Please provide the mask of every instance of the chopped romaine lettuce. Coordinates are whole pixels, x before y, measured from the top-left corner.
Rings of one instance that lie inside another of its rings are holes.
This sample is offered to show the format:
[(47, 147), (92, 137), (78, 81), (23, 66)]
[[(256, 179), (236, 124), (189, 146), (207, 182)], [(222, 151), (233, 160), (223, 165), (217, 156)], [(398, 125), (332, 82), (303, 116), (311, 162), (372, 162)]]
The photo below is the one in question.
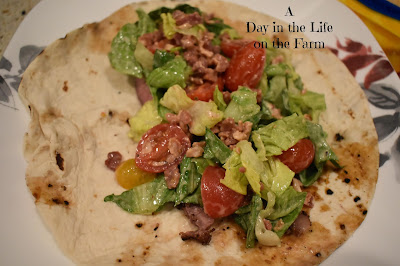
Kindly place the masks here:
[(176, 32), (176, 24), (175, 20), (172, 16), (171, 13), (162, 13), (161, 16), (163, 28), (163, 32), (164, 36), (168, 39), (172, 39)]
[(151, 72), (147, 78), (147, 83), (150, 87), (159, 88), (168, 88), (174, 85), (178, 85), (182, 87), (182, 88), (186, 87), (186, 81), (188, 77), (189, 72), (188, 71), (188, 67), (185, 61), (182, 57), (178, 56), (172, 60), (167, 62), (161, 67), (155, 69)]
[(316, 93), (314, 92), (308, 91), (303, 94), (297, 94), (289, 93), (289, 104), (291, 112), (299, 114), (301, 116), (305, 114), (310, 114), (312, 118), (313, 122), (318, 122), (319, 116), (320, 113), (326, 110), (325, 98), (323, 94)]
[[(282, 237), (284, 234), (296, 219), (301, 211), (302, 210), (302, 206), (299, 206), (296, 208), (291, 212), (285, 216), (281, 218), (280, 218), (277, 220), (271, 221), (272, 227), (273, 225), (273, 231), (279, 236), (277, 237)], [(277, 227), (275, 230), (275, 226), (280, 222), (280, 219), (282, 220), (283, 224), (282, 226), (279, 226), (279, 230)]]
[(255, 237), (256, 239), (255, 230), (256, 224), (259, 213), (262, 210), (263, 206), (262, 200), (260, 196), (256, 195), (254, 195), (250, 204), (250, 212), (240, 214), (235, 217), (235, 222), (239, 224), (246, 232), (247, 237), (246, 238), (246, 248), (253, 248), (255, 244)]
[(176, 194), (175, 205), (178, 205), (186, 199), (185, 203), (190, 200), (194, 204), (193, 199), (201, 202), (201, 194), (199, 199), (196, 195), (191, 197), (192, 194), (195, 194), (199, 186), (201, 178), (205, 168), (211, 163), (203, 158), (191, 158), (185, 157), (182, 161), (180, 165), (180, 171), (181, 175), (179, 183), (176, 189)]
[(219, 122), (223, 119), (223, 112), (219, 110), (216, 104), (212, 101), (208, 102), (200, 101), (194, 101), (194, 104), (187, 110), (192, 118), (192, 122), (189, 129), (192, 134), (199, 136), (204, 136), (206, 132), (206, 128), (211, 128), (215, 126)]
[(110, 201), (116, 203), (120, 207), (126, 211), (135, 214), (145, 214), (150, 215), (155, 212), (159, 210), (163, 207), (165, 203), (175, 201), (175, 190), (168, 189), (165, 180), (164, 176), (159, 176), (159, 177), (148, 183), (143, 184), (132, 189), (126, 191), (119, 195), (115, 195), (113, 194), (105, 197), (104, 199), (105, 203)]
[(257, 152), (260, 158), (266, 158), (267, 156), (280, 155), (284, 151), (295, 145), (300, 139), (305, 138), (309, 135), (305, 120), (304, 118), (300, 117), (296, 114), (292, 115), (284, 118), (271, 123), (266, 126), (260, 127), (259, 129), (252, 132), (252, 138), (257, 149)]
[(221, 179), (220, 182), (229, 188), (237, 192), (238, 193), (245, 195), (247, 194), (247, 186), (249, 183), (244, 173), (240, 171), (240, 168), (243, 167), (239, 154), (235, 152), (232, 152), (231, 155), (223, 166), (226, 170), (224, 179)]
[(279, 246), (281, 242), (279, 237), (274, 231), (266, 229), (264, 223), (264, 219), (259, 215), (258, 214), (255, 229), (255, 236), (260, 244), (267, 246)]
[(201, 15), (202, 13), (198, 8), (191, 6), (187, 4), (180, 4), (182, 5), (178, 5), (174, 8), (161, 7), (161, 8), (154, 10), (149, 13), (149, 17), (153, 19), (155, 21), (160, 19), (162, 13), (172, 13), (176, 10), (179, 10), (187, 14), (197, 12)]
[(135, 49), (134, 56), (144, 69), (144, 70), (149, 72), (150, 71), (153, 69), (153, 61), (154, 55), (140, 42), (138, 42)]
[(137, 38), (134, 37), (137, 33), (137, 26), (134, 24), (125, 24), (120, 30), (116, 36), (113, 40), (111, 46), (111, 51), (109, 54), (109, 59), (111, 64), (113, 68), (120, 72), (124, 74), (132, 75), (139, 78), (143, 78), (143, 70), (141, 66), (134, 56), (134, 52), (136, 48)]
[(168, 89), (160, 101), (160, 104), (166, 107), (176, 113), (177, 113), (181, 110), (189, 109), (194, 103), (194, 101), (188, 97), (184, 89), (183, 89), (178, 85), (174, 85)]
[(291, 185), (289, 188), (285, 190), (282, 194), (276, 197), (274, 206), (273, 207), (273, 212), (265, 218), (272, 220), (276, 220), (283, 217), (287, 215), (297, 208), (300, 207), (302, 208), (307, 194), (307, 192), (299, 192), (295, 190)]
[(236, 145), (240, 150), (240, 157), (242, 164), (245, 169), (245, 175), (254, 192), (260, 195), (260, 181), (264, 181), (262, 180), (265, 179), (266, 170), (264, 165), (262, 161), (261, 161), (252, 147), (251, 143), (247, 141), (241, 141)]
[(287, 166), (277, 159), (273, 157), (269, 157), (267, 161), (265, 162), (266, 174), (268, 177), (268, 184), (267, 184), (269, 188), (274, 194), (278, 196), (285, 192), (290, 185), (295, 174), (294, 172), (290, 170)]
[(299, 174), (301, 182), (307, 187), (311, 185), (319, 178), (322, 173), (324, 165), (327, 161), (331, 161), (336, 167), (340, 167), (338, 163), (338, 158), (332, 150), (326, 140), (326, 134), (322, 129), (321, 125), (317, 124), (307, 121), (307, 127), (310, 135), (310, 139), (313, 143), (315, 148), (315, 153), (314, 160), (311, 166), (303, 171)]
[(227, 106), (224, 100), (222, 92), (216, 87), (214, 90), (213, 96), (213, 100), (216, 104), (219, 110), (224, 111), (226, 111), (225, 110)]
[(171, 13), (164, 13), (160, 15), (163, 23), (163, 32), (166, 38), (168, 39), (172, 39), (177, 32), (182, 34), (185, 35), (190, 35), (194, 36), (198, 39), (200, 39), (202, 34), (205, 30), (205, 28), (203, 24), (198, 24), (193, 26), (189, 28), (185, 28), (181, 29), (176, 26), (176, 22), (174, 18), (172, 17)]
[(207, 159), (213, 160), (217, 162), (219, 162), (223, 164), (227, 161), (232, 152), (222, 141), (222, 140), (217, 137), (209, 128), (206, 128), (205, 139), (206, 145), (204, 149), (203, 157)]
[(212, 21), (213, 19), (212, 23), (205, 23), (205, 25), (206, 29), (210, 32), (213, 32), (216, 36), (217, 38), (221, 33), (222, 35), (222, 31), (229, 29), (232, 29), (232, 27), (226, 24), (225, 24), (223, 20), (219, 18), (213, 18)]
[(111, 50), (108, 56), (111, 64), (113, 68), (122, 73), (135, 76), (135, 77), (142, 78), (143, 76), (143, 67), (135, 57), (135, 52), (137, 44), (138, 38), (145, 33), (151, 32), (155, 30), (155, 23), (143, 10), (139, 9), (136, 11), (139, 17), (139, 21), (134, 24), (127, 24), (122, 27), (118, 33), (114, 38), (111, 45)]
[(156, 68), (161, 67), (167, 63), (175, 58), (175, 54), (168, 52), (164, 50), (156, 50), (154, 54), (153, 65), (154, 70)]
[(229, 117), (234, 118), (235, 122), (244, 121), (250, 120), (253, 116), (257, 115), (260, 110), (260, 106), (257, 103), (257, 93), (245, 87), (241, 87), (230, 95), (232, 99), (228, 105), (224, 113), (224, 117), (228, 118)]
[(138, 29), (137, 38), (146, 33), (148, 33), (152, 32), (156, 30), (156, 25), (153, 19), (149, 18), (151, 17), (142, 9), (140, 8), (136, 10), (136, 11), (139, 18), (138, 22)]
[(139, 141), (144, 133), (153, 127), (161, 123), (162, 119), (158, 114), (156, 102), (152, 101), (147, 101), (137, 113), (133, 117), (129, 119), (129, 123), (131, 127), (128, 136), (135, 141)]

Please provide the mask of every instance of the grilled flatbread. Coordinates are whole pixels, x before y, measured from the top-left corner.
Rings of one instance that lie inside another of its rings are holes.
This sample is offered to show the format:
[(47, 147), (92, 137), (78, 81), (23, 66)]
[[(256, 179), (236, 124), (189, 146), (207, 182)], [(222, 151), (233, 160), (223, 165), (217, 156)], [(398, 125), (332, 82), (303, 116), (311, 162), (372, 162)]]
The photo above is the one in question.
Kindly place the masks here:
[[(25, 72), (19, 90), (20, 97), (30, 114), (31, 120), (25, 139), (24, 151), (28, 166), (26, 172), (26, 182), (33, 196), (39, 213), (61, 250), (76, 264), (100, 265), (117, 264), (137, 265), (142, 264), (165, 264), (169, 265), (186, 264), (248, 265), (265, 264), (318, 264), (324, 260), (352, 235), (365, 218), (374, 193), (378, 172), (378, 147), (377, 136), (363, 91), (343, 64), (327, 49), (292, 50), (292, 62), (303, 81), (306, 89), (324, 94), (328, 109), (320, 116), (320, 123), (328, 134), (328, 142), (339, 158), (343, 169), (336, 169), (328, 164), (321, 178), (306, 190), (314, 193), (314, 207), (310, 210), (311, 230), (300, 236), (283, 235), (281, 247), (269, 247), (258, 245), (252, 249), (245, 249), (245, 232), (230, 219), (222, 219), (214, 225), (213, 237), (209, 245), (205, 246), (193, 241), (182, 241), (178, 233), (196, 229), (180, 210), (167, 207), (157, 214), (149, 216), (129, 214), (114, 204), (104, 202), (104, 197), (112, 193), (119, 194), (125, 190), (116, 182), (113, 172), (106, 168), (104, 161), (110, 151), (119, 151), (125, 159), (134, 157), (136, 144), (126, 136), (129, 129), (127, 119), (134, 115), (140, 107), (131, 78), (112, 69), (107, 55), (110, 50), (111, 41), (123, 25), (138, 20), (135, 10), (140, 7), (148, 12), (161, 6), (173, 7), (177, 3), (173, 1), (152, 1), (132, 4), (122, 8), (99, 23), (88, 24), (49, 45), (34, 61)], [(270, 24), (277, 19), (234, 4), (216, 1), (186, 1), (191, 5), (196, 6), (208, 13), (213, 13), (235, 28), (246, 38), (251, 38), (250, 34), (245, 32), (245, 23), (250, 20), (257, 24)], [(295, 38), (282, 32), (280, 40)]]

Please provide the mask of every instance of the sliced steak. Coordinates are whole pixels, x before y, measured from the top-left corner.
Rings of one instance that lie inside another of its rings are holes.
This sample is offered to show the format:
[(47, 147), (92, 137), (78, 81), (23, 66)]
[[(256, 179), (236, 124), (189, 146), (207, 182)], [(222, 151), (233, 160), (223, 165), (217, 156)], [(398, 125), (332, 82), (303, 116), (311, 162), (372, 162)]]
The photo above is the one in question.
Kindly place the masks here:
[(215, 230), (210, 228), (214, 222), (214, 219), (210, 217), (204, 212), (203, 208), (197, 205), (191, 204), (186, 204), (183, 206), (183, 210), (186, 216), (189, 218), (192, 223), (198, 227), (198, 230), (194, 231), (182, 232), (180, 234), (183, 241), (187, 240), (192, 239), (197, 241), (204, 245), (208, 245), (211, 240), (211, 233)]

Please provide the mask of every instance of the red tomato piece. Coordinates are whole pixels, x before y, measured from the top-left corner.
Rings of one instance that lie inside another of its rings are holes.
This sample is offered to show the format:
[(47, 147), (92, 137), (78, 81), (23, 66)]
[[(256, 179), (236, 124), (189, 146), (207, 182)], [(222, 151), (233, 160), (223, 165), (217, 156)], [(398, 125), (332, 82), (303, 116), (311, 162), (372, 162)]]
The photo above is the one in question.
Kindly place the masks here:
[(223, 89), (223, 80), (222, 78), (218, 78), (218, 82), (213, 84), (209, 83), (205, 83), (191, 90), (188, 90), (187, 93), (188, 97), (192, 99), (193, 100), (198, 100), (208, 102), (209, 100), (213, 100), (213, 95), (216, 85), (218, 85), (218, 88), (221, 92)]
[(245, 196), (238, 193), (232, 190), (219, 182), (221, 178), (222, 180), (225, 176), (225, 171), (222, 167), (216, 166), (208, 166), (205, 170), (202, 176), (201, 183), (201, 194), (205, 213), (214, 218), (219, 218), (228, 216), (234, 213), (238, 208), (242, 206)]
[(313, 143), (308, 139), (302, 139), (297, 142), (294, 146), (285, 151), (280, 155), (276, 157), (283, 163), (290, 168), (293, 172), (298, 173), (302, 171), (310, 166), (314, 159), (315, 153), (315, 149)]
[(223, 54), (230, 58), (245, 45), (251, 42), (251, 40), (247, 40), (243, 39), (238, 40), (224, 39), (221, 43), (221, 50)]
[(191, 143), (188, 137), (180, 127), (176, 125), (166, 124), (159, 124), (149, 130), (144, 134), (139, 142), (137, 147), (135, 160), (137, 167), (145, 171), (153, 173), (161, 173), (171, 166), (179, 164), (190, 147)]
[(234, 54), (226, 71), (224, 76), (225, 80), (225, 86), (232, 92), (237, 90), (239, 86), (246, 86), (250, 88), (255, 88), (259, 82), (262, 76), (264, 68), (266, 54), (265, 49), (261, 48), (254, 48), (254, 42), (251, 42), (241, 48), (238, 52)]

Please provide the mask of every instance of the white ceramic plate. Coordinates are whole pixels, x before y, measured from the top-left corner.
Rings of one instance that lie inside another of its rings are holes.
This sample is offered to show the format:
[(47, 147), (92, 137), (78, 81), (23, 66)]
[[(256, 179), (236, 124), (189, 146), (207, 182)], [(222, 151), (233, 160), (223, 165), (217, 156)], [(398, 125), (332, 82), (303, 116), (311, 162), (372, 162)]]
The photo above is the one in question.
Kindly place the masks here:
[[(18, 98), (17, 89), (21, 75), (35, 55), (54, 40), (64, 37), (66, 33), (87, 23), (99, 21), (131, 1), (127, 0), (108, 1), (82, 0), (46, 0), (39, 3), (26, 17), (13, 37), (0, 62), (0, 201), (0, 265), (68, 265), (72, 264), (58, 249), (50, 234), (42, 223), (36, 211), (33, 198), (25, 185), (25, 163), (22, 152), (22, 141), (30, 118)], [(398, 127), (400, 127), (400, 82), (398, 77), (393, 71), (390, 75), (374, 82), (366, 92), (369, 98), (372, 115), (378, 130), (381, 164), (376, 192), (364, 223), (347, 242), (325, 261), (323, 265), (394, 265), (400, 263), (400, 255), (396, 248), (400, 238), (400, 231), (398, 223), (400, 216), (398, 209), (400, 205), (400, 140)], [(345, 38), (349, 38), (364, 45), (368, 54), (382, 55), (381, 60), (386, 59), (380, 47), (364, 24), (348, 9), (338, 2), (329, 0), (311, 1), (302, 0), (294, 1), (287, 0), (283, 1), (270, 0), (264, 1), (234, 1), (287, 22), (294, 22), (299, 25), (304, 24), (307, 29), (306, 33), (312, 40), (324, 41), (326, 46), (337, 48), (337, 40), (345, 47)], [(310, 24), (313, 20), (318, 26), (320, 21), (327, 22), (333, 26), (333, 32), (323, 33), (309, 33)], [(378, 60), (357, 71), (355, 78), (363, 87), (365, 75), (380, 61)], [(338, 49), (338, 56), (342, 59), (355, 54)], [(285, 16), (289, 5), (294, 16)]]

